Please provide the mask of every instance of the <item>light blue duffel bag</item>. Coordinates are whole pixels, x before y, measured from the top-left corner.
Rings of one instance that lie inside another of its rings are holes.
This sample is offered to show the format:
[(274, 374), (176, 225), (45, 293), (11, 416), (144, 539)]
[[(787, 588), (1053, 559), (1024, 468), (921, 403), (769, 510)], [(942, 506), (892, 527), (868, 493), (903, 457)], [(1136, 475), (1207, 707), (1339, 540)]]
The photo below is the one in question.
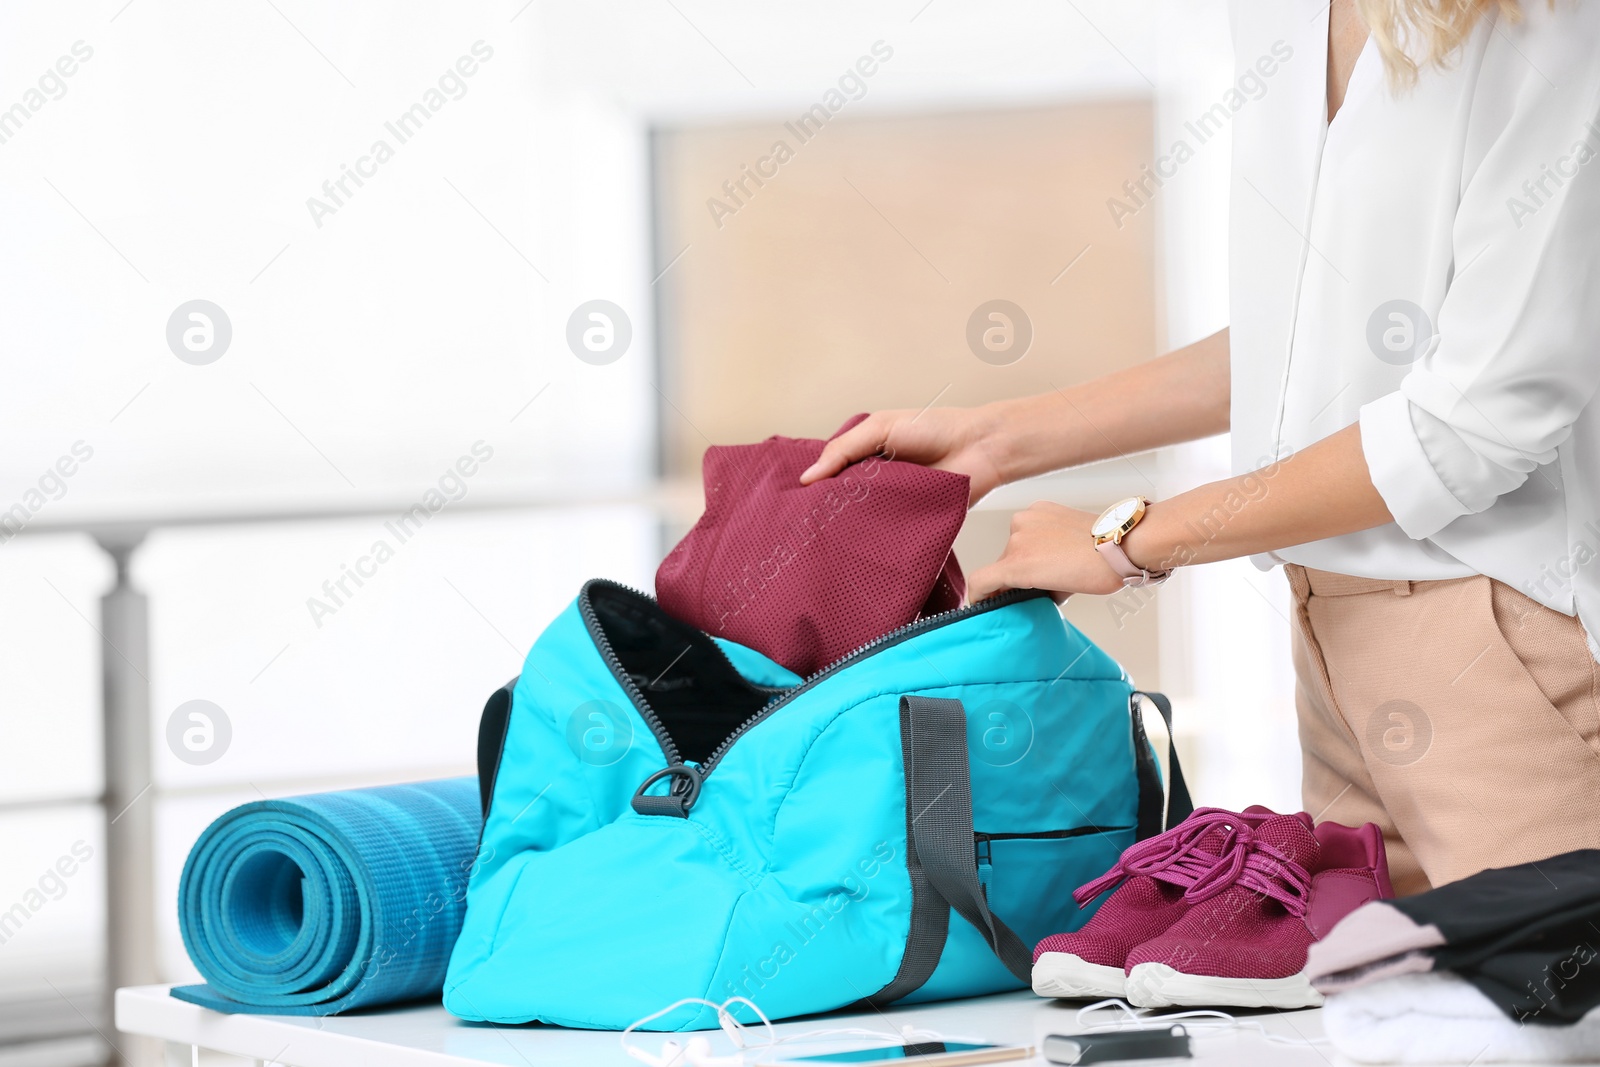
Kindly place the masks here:
[[(490, 699), (480, 731), (479, 761), (486, 824), (443, 994), (447, 1009), (466, 1020), (620, 1029), (683, 998), (749, 997), (774, 1019), (867, 1004), (959, 997), (1023, 987), (1028, 983), (1032, 943), (1085, 921), (1070, 892), (1111, 867), (1124, 847), (1187, 815), (1190, 804), (1174, 761), (1169, 803), (1140, 717), (1140, 696), (1116, 662), (1063, 620), (1043, 592), (1012, 592), (896, 630), (804, 680), (749, 648), (709, 636), (664, 614), (652, 597), (597, 579), (537, 638), (520, 677)], [(648, 1024), (650, 1030), (714, 1028), (711, 1009), (687, 1006)]]

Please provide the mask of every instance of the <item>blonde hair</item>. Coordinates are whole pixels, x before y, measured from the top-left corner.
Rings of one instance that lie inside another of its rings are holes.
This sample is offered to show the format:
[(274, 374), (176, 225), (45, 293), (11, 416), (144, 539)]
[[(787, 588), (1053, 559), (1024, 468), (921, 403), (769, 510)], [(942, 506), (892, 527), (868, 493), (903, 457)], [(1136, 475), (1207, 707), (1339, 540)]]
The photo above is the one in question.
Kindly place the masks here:
[(1496, 12), (1507, 22), (1517, 22), (1523, 14), (1518, 0), (1356, 0), (1358, 10), (1381, 54), (1391, 87), (1398, 88), (1414, 85), (1422, 67), (1446, 66), (1486, 14)]

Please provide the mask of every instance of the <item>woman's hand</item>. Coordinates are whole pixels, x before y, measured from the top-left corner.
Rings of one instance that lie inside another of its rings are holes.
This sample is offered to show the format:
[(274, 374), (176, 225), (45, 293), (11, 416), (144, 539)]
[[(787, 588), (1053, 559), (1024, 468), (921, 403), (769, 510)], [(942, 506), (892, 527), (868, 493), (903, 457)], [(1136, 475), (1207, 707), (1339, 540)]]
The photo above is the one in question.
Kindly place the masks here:
[(1123, 588), (1122, 580), (1094, 547), (1090, 528), (1098, 516), (1042, 500), (1013, 515), (1008, 541), (999, 560), (976, 571), (968, 580), (968, 600), (972, 603), (1008, 589), (1043, 589), (1051, 591), (1059, 602), (1072, 593), (1111, 594)]
[(803, 485), (837, 474), (849, 464), (879, 454), (969, 476), (970, 482), (969, 507), (1005, 481), (995, 458), (992, 429), (997, 419), (989, 408), (932, 408), (921, 411), (905, 410), (878, 411), (827, 444), (817, 461), (800, 476)]
[(1226, 329), (1175, 352), (1075, 386), (1031, 397), (999, 401), (968, 409), (891, 410), (876, 413), (826, 446), (817, 462), (800, 477), (803, 485), (834, 475), (850, 464), (879, 453), (966, 475), (971, 479), (970, 505), (1000, 485), (1048, 472), (1131, 454), (1227, 431), (1230, 411), (1229, 335)]

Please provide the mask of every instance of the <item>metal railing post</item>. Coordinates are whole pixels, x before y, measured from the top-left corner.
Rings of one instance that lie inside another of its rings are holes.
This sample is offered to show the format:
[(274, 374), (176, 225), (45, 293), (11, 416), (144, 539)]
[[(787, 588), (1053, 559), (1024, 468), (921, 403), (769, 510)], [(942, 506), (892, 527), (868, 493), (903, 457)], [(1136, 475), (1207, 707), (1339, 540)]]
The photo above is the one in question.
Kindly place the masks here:
[[(149, 676), (149, 614), (147, 597), (131, 585), (130, 560), (143, 539), (143, 530), (114, 538), (101, 533), (96, 539), (115, 564), (115, 584), (101, 599), (103, 713), (107, 966), (111, 989), (159, 982), (155, 928), (154, 817), (151, 716)], [(162, 1062), (160, 1043), (128, 1037), (119, 1042), (129, 1067)]]

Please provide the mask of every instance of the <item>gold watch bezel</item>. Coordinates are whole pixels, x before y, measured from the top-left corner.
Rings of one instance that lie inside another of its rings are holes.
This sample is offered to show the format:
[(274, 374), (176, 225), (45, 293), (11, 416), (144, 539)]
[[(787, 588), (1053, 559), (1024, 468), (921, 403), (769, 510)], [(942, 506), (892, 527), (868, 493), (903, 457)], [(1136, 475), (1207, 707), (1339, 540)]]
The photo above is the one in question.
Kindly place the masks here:
[(1095, 544), (1112, 543), (1120, 546), (1121, 540), (1141, 521), (1150, 505), (1149, 499), (1140, 496), (1135, 496), (1116, 501), (1101, 512), (1100, 517), (1104, 519), (1107, 515), (1131, 501), (1135, 503), (1135, 508), (1130, 517), (1108, 534), (1093, 534)]

